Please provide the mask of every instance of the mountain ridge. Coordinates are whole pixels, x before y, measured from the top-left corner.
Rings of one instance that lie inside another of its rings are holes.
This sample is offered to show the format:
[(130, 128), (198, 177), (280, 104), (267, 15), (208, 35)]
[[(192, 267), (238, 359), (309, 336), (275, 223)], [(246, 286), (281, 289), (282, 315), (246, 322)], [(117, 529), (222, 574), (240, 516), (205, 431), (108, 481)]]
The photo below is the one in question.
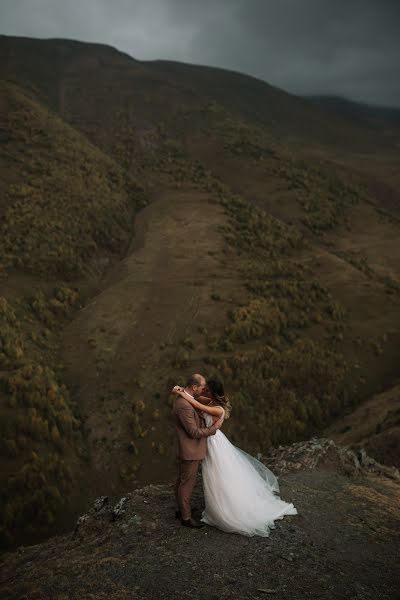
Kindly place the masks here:
[[(234, 107), (247, 118), (253, 119), (256, 113), (255, 123), (272, 126), (275, 120), (280, 122), (284, 116), (294, 131), (289, 133), (287, 128), (283, 132), (291, 137), (298, 128), (303, 117), (309, 124), (298, 131), (304, 136), (310, 129), (321, 126), (327, 130), (327, 141), (346, 138), (348, 144), (352, 143), (343, 126), (349, 127), (349, 122), (341, 122), (339, 117), (333, 128), (326, 120), (323, 110), (316, 113), (316, 105), (300, 96), (286, 91), (256, 77), (232, 70), (167, 60), (158, 60), (140, 61), (128, 54), (120, 51), (109, 45), (96, 44), (60, 38), (56, 43), (61, 45), (51, 49), (56, 54), (52, 57), (52, 61), (58, 53), (60, 68), (67, 57), (63, 50), (79, 50), (92, 56), (98, 48), (104, 56), (117, 54), (124, 58), (124, 64), (141, 68), (143, 72), (156, 73), (165, 81), (166, 76), (172, 76), (172, 81), (181, 81), (197, 86), (197, 94), (202, 89), (195, 83), (203, 81), (215, 97), (226, 100), (226, 90), (228, 90)], [(42, 40), (35, 38), (16, 38), (3, 35), (0, 39), (0, 49), (3, 59), (3, 65), (8, 63), (12, 69), (20, 68), (24, 58), (18, 55), (24, 46), (28, 51), (30, 43), (33, 46), (32, 51), (44, 44), (49, 48), (54, 45), (55, 40), (49, 39)], [(261, 117), (265, 107), (260, 104), (261, 97), (263, 103), (270, 103), (270, 110), (276, 113), (276, 117)], [(29, 80), (29, 71), (24, 67), (23, 71), (25, 79)], [(247, 95), (241, 101), (241, 91)], [(282, 134), (282, 122), (277, 131)], [(358, 128), (358, 134), (363, 136), (363, 130)], [(335, 133), (335, 128), (340, 132), (338, 137)], [(191, 76), (192, 72), (195, 76), (195, 81)], [(374, 142), (379, 144), (379, 137)], [(80, 53), (75, 53), (77, 59)], [(91, 68), (96, 67), (93, 62)], [(292, 114), (297, 115), (294, 120)], [(14, 49), (10, 50), (13, 43)], [(8, 43), (10, 47), (7, 52)]]

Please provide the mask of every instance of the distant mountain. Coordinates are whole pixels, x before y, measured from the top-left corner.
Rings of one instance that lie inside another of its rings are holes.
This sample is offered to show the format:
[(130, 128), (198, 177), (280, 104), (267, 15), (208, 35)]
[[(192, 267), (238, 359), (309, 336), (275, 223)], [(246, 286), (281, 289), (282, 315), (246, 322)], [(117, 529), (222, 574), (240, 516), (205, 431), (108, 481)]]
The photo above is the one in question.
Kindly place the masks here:
[(396, 120), (400, 120), (400, 108), (383, 106), (353, 101), (347, 99), (339, 96), (329, 95), (305, 95), (304, 98), (320, 104), (323, 107), (328, 108), (343, 115), (359, 116), (378, 117)]
[(337, 96), (323, 95), (308, 95), (303, 97), (310, 100), (320, 107), (327, 110), (336, 115), (348, 119), (361, 126), (366, 127), (392, 137), (397, 143), (397, 147), (400, 142), (400, 108), (392, 107), (387, 107), (351, 101), (347, 99)]
[[(233, 442), (253, 453), (266, 452), (273, 446), (304, 440), (330, 426), (374, 394), (393, 387), (399, 375), (398, 348), (400, 340), (400, 152), (382, 120), (371, 123), (340, 114), (241, 73), (165, 61), (139, 61), (108, 46), (60, 39), (45, 40), (0, 36), (0, 138), (3, 150), (0, 171), (0, 367), (2, 544), (32, 543), (51, 533), (67, 530), (90, 500), (97, 495), (115, 495), (146, 482), (169, 482), (174, 472), (174, 433), (171, 421), (170, 388), (194, 370), (224, 379), (234, 410), (225, 427)], [(390, 464), (394, 453), (385, 451), (386, 434), (379, 437), (380, 456)]]

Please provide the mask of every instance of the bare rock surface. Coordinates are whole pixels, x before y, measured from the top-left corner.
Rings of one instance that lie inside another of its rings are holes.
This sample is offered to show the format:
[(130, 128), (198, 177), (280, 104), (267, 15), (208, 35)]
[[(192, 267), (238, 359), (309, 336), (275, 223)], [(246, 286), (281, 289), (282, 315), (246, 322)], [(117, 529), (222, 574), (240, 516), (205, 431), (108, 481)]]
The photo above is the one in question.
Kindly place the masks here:
[[(127, 494), (114, 504), (105, 496), (97, 498), (89, 512), (79, 518), (74, 531), (37, 545), (19, 548), (16, 552), (4, 554), (1, 559), (0, 597), (20, 600), (55, 599), (61, 600), (106, 599), (191, 599), (195, 600), (272, 598), (281, 599), (336, 599), (371, 600), (400, 598), (400, 578), (398, 573), (400, 506), (400, 481), (398, 471), (379, 464), (361, 451), (356, 453), (329, 440), (315, 439), (274, 449), (263, 460), (279, 477), (282, 499), (293, 502), (300, 514), (279, 519), (268, 538), (250, 537), (224, 533), (212, 527), (195, 530), (183, 528), (175, 518), (172, 485), (151, 485)], [(204, 505), (200, 480), (192, 503), (200, 509)]]

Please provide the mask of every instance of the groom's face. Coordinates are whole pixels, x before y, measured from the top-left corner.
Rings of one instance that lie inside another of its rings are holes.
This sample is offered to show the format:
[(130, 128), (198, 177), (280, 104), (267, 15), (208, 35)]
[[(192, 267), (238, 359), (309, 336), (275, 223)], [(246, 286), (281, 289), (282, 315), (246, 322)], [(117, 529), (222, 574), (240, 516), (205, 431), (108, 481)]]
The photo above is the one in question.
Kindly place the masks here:
[(205, 380), (200, 383), (200, 384), (193, 386), (193, 396), (196, 397), (200, 396), (205, 388), (206, 384)]

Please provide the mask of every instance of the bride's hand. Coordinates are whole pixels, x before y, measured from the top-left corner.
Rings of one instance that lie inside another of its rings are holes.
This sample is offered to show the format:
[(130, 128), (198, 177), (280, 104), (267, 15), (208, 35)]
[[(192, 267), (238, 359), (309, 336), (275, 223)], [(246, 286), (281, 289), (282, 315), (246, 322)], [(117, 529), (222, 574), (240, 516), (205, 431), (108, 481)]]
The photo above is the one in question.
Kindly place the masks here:
[(222, 425), (224, 420), (223, 417), (220, 417), (214, 424), (214, 426), (218, 429), (220, 429)]
[(182, 391), (183, 391), (183, 388), (181, 386), (177, 385), (172, 389), (172, 393), (177, 394)]

